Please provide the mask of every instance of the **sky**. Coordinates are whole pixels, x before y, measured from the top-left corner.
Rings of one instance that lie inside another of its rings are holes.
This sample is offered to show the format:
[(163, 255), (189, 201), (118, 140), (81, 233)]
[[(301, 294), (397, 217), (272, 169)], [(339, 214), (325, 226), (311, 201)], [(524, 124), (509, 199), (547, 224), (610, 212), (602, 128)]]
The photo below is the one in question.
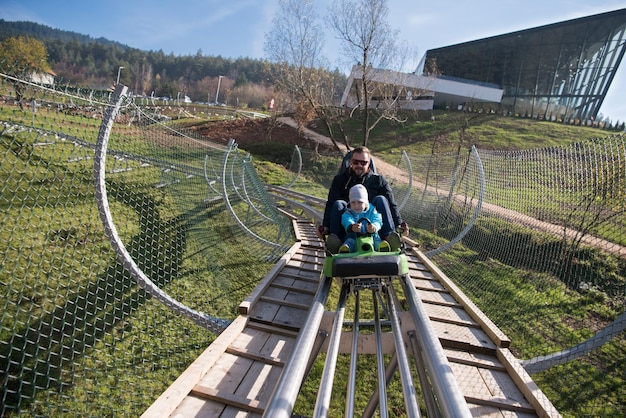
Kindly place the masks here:
[[(270, 31), (273, 18), (278, 8), (278, 0), (184, 0), (180, 1), (148, 0), (113, 0), (101, 1), (67, 0), (0, 0), (0, 18), (9, 21), (29, 21), (98, 38), (102, 37), (143, 50), (162, 51), (167, 54), (182, 55), (194, 55), (200, 51), (206, 56), (220, 56), (233, 59), (244, 57), (259, 59), (264, 58), (263, 48), (266, 34)], [(417, 50), (416, 63), (427, 50), (600, 13), (626, 8), (626, 0), (471, 0), (424, 1), (412, 0), (388, 0), (390, 27), (399, 30), (399, 40), (410, 42)], [(624, 59), (610, 88), (600, 113), (614, 121), (626, 121), (626, 59)], [(337, 43), (328, 30), (325, 56), (340, 67)], [(323, 17), (333, 0), (312, 0), (319, 17)]]

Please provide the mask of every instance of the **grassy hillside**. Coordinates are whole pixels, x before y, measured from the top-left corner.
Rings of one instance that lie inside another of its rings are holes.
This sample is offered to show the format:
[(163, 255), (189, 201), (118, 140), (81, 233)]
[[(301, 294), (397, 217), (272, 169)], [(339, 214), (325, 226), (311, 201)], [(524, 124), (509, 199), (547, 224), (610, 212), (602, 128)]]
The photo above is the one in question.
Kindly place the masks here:
[[(417, 113), (410, 113), (402, 116), (407, 119), (404, 123), (383, 121), (372, 131), (368, 147), (374, 151), (382, 154), (401, 148), (412, 154), (427, 154), (433, 152), (443, 152), (461, 147), (468, 148), (474, 145), (478, 148), (489, 149), (527, 149), (543, 147), (558, 146), (593, 138), (604, 137), (613, 133), (607, 130), (524, 118), (509, 117), (487, 114), (468, 113), (462, 112), (425, 111)], [(361, 145), (362, 129), (360, 121), (354, 121), (344, 124), (351, 146)], [(326, 133), (319, 124), (319, 133)]]

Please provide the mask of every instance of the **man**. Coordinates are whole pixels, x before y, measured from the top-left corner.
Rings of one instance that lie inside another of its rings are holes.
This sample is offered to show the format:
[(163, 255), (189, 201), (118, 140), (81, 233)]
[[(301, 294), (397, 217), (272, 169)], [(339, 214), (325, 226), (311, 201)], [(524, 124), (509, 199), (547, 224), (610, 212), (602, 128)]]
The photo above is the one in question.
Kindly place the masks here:
[(322, 240), (327, 234), (326, 245), (329, 252), (336, 254), (343, 241), (346, 233), (341, 224), (341, 216), (347, 205), (350, 187), (361, 183), (367, 190), (370, 200), (382, 217), (383, 224), (379, 233), (382, 239), (388, 241), (393, 251), (400, 247), (401, 243), (400, 236), (395, 230), (398, 225), (404, 235), (408, 235), (408, 226), (402, 220), (390, 186), (384, 177), (371, 171), (371, 156), (368, 148), (362, 146), (354, 149), (351, 154), (348, 168), (339, 172), (334, 178), (330, 187), (325, 209), (323, 221), (318, 230), (318, 234)]

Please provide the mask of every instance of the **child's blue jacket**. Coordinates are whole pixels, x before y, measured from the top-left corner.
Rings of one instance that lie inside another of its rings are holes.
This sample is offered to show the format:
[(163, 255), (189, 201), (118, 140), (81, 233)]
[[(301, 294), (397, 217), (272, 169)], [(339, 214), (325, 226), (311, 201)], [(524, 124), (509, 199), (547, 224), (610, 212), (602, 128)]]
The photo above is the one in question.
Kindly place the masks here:
[[(380, 214), (372, 204), (369, 204), (367, 210), (363, 212), (355, 212), (348, 207), (342, 214), (342, 227), (348, 232), (352, 232), (347, 229), (352, 225), (356, 223), (362, 218), (367, 218), (372, 224), (376, 226), (376, 234), (382, 226), (382, 217)], [(361, 232), (367, 232), (366, 227), (366, 223), (363, 223)]]

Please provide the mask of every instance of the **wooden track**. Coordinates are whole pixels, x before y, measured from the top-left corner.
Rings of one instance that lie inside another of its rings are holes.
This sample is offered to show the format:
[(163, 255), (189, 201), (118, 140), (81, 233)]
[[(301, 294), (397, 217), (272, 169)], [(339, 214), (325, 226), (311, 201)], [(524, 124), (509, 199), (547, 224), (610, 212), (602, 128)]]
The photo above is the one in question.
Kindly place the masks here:
[[(240, 316), (224, 331), (154, 403), (145, 413), (143, 417), (206, 417), (261, 416), (264, 412), (284, 366), (290, 354), (316, 292), (325, 256), (321, 241), (316, 237), (313, 224), (303, 220), (294, 220), (297, 242), (279, 261), (252, 293), (239, 307)], [(432, 325), (443, 347), (455, 377), (473, 416), (504, 417), (560, 416), (551, 403), (536, 386), (508, 349), (510, 341), (447, 277), (420, 252), (414, 247), (407, 250), (411, 279), (426, 309)], [(323, 350), (325, 337), (330, 329), (333, 313), (327, 312), (328, 318), (322, 322), (314, 350)], [(402, 326), (408, 345), (413, 331), (411, 316), (403, 316)], [(363, 351), (369, 351), (365, 342)]]

